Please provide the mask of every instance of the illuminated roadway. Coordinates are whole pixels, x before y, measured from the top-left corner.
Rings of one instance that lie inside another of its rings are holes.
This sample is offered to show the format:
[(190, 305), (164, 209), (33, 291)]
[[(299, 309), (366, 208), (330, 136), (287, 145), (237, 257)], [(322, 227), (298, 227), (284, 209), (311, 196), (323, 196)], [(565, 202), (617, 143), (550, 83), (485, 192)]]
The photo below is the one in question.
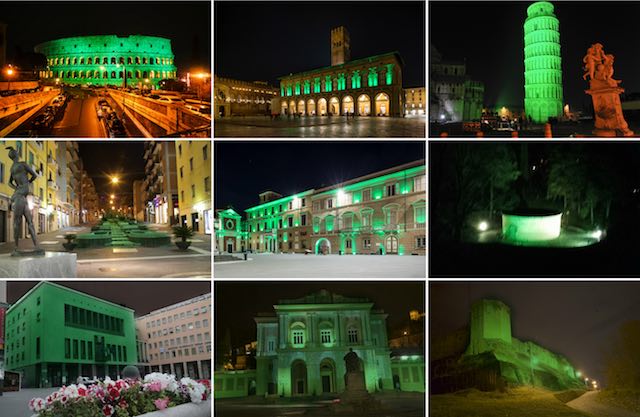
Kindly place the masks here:
[(74, 98), (69, 101), (62, 119), (54, 124), (52, 136), (63, 137), (105, 137), (106, 133), (104, 128), (98, 119), (96, 108), (98, 97), (87, 95), (81, 92), (78, 96), (79, 98)]

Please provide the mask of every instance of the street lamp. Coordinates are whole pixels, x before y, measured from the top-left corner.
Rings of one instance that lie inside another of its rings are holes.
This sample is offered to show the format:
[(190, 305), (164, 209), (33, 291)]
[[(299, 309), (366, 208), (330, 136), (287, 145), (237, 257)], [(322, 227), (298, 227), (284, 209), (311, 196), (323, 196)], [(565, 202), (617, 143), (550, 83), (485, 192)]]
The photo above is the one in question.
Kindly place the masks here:
[(111, 177), (111, 181), (110, 179), (111, 184), (118, 184), (119, 182), (119, 178), (116, 176)]
[(10, 84), (11, 78), (14, 74), (15, 73), (14, 69), (10, 66), (6, 69), (6, 73), (8, 78), (8, 83), (7, 90), (10, 91)]

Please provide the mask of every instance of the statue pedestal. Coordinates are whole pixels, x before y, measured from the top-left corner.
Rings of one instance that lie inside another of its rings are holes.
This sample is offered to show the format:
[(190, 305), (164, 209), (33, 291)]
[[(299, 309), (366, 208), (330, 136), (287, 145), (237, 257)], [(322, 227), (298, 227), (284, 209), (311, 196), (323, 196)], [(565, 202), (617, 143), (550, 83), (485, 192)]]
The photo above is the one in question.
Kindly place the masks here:
[(616, 86), (612, 86), (600, 80), (592, 80), (590, 84), (590, 89), (584, 91), (588, 94), (592, 96), (595, 118), (595, 128), (593, 132), (597, 137), (617, 137), (621, 136), (625, 137), (634, 136), (634, 132), (629, 129), (622, 112), (620, 96), (624, 89)]
[(9, 254), (0, 255), (0, 278), (76, 278), (77, 254), (65, 252), (45, 252), (44, 256), (27, 256), (13, 257)]

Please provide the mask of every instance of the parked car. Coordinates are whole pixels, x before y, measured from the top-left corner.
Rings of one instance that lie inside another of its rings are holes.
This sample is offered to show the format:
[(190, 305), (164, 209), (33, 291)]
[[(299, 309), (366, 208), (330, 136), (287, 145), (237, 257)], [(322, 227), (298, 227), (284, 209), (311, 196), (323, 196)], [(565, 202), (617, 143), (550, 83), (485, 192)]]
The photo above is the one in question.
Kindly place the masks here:
[(38, 129), (39, 128), (48, 128), (52, 125), (54, 118), (53, 114), (51, 113), (44, 112), (44, 113), (39, 114), (34, 120), (32, 124), (34, 128)]
[(185, 104), (185, 102), (181, 97), (162, 95), (158, 100), (158, 101), (165, 102), (173, 104)]

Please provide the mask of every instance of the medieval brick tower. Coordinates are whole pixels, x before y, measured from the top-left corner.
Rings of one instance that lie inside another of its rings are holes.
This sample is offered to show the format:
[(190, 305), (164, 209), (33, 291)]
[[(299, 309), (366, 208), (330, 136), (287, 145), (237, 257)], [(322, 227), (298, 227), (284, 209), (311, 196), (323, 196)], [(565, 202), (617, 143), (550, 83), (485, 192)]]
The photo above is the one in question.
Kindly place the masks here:
[(563, 114), (563, 96), (559, 21), (554, 13), (554, 5), (544, 0), (531, 4), (527, 9), (527, 18), (524, 24), (525, 101), (525, 114), (535, 122), (540, 123), (546, 123), (550, 117), (557, 117)]
[(344, 26), (331, 29), (331, 65), (333, 66), (342, 64), (351, 60), (350, 43), (350, 37), (348, 31)]
[(471, 312), (470, 333), (470, 343), (466, 353), (473, 355), (481, 353), (490, 350), (489, 344), (496, 341), (505, 343), (510, 345), (512, 342), (510, 312), (510, 308), (501, 301), (482, 299), (473, 304)]

